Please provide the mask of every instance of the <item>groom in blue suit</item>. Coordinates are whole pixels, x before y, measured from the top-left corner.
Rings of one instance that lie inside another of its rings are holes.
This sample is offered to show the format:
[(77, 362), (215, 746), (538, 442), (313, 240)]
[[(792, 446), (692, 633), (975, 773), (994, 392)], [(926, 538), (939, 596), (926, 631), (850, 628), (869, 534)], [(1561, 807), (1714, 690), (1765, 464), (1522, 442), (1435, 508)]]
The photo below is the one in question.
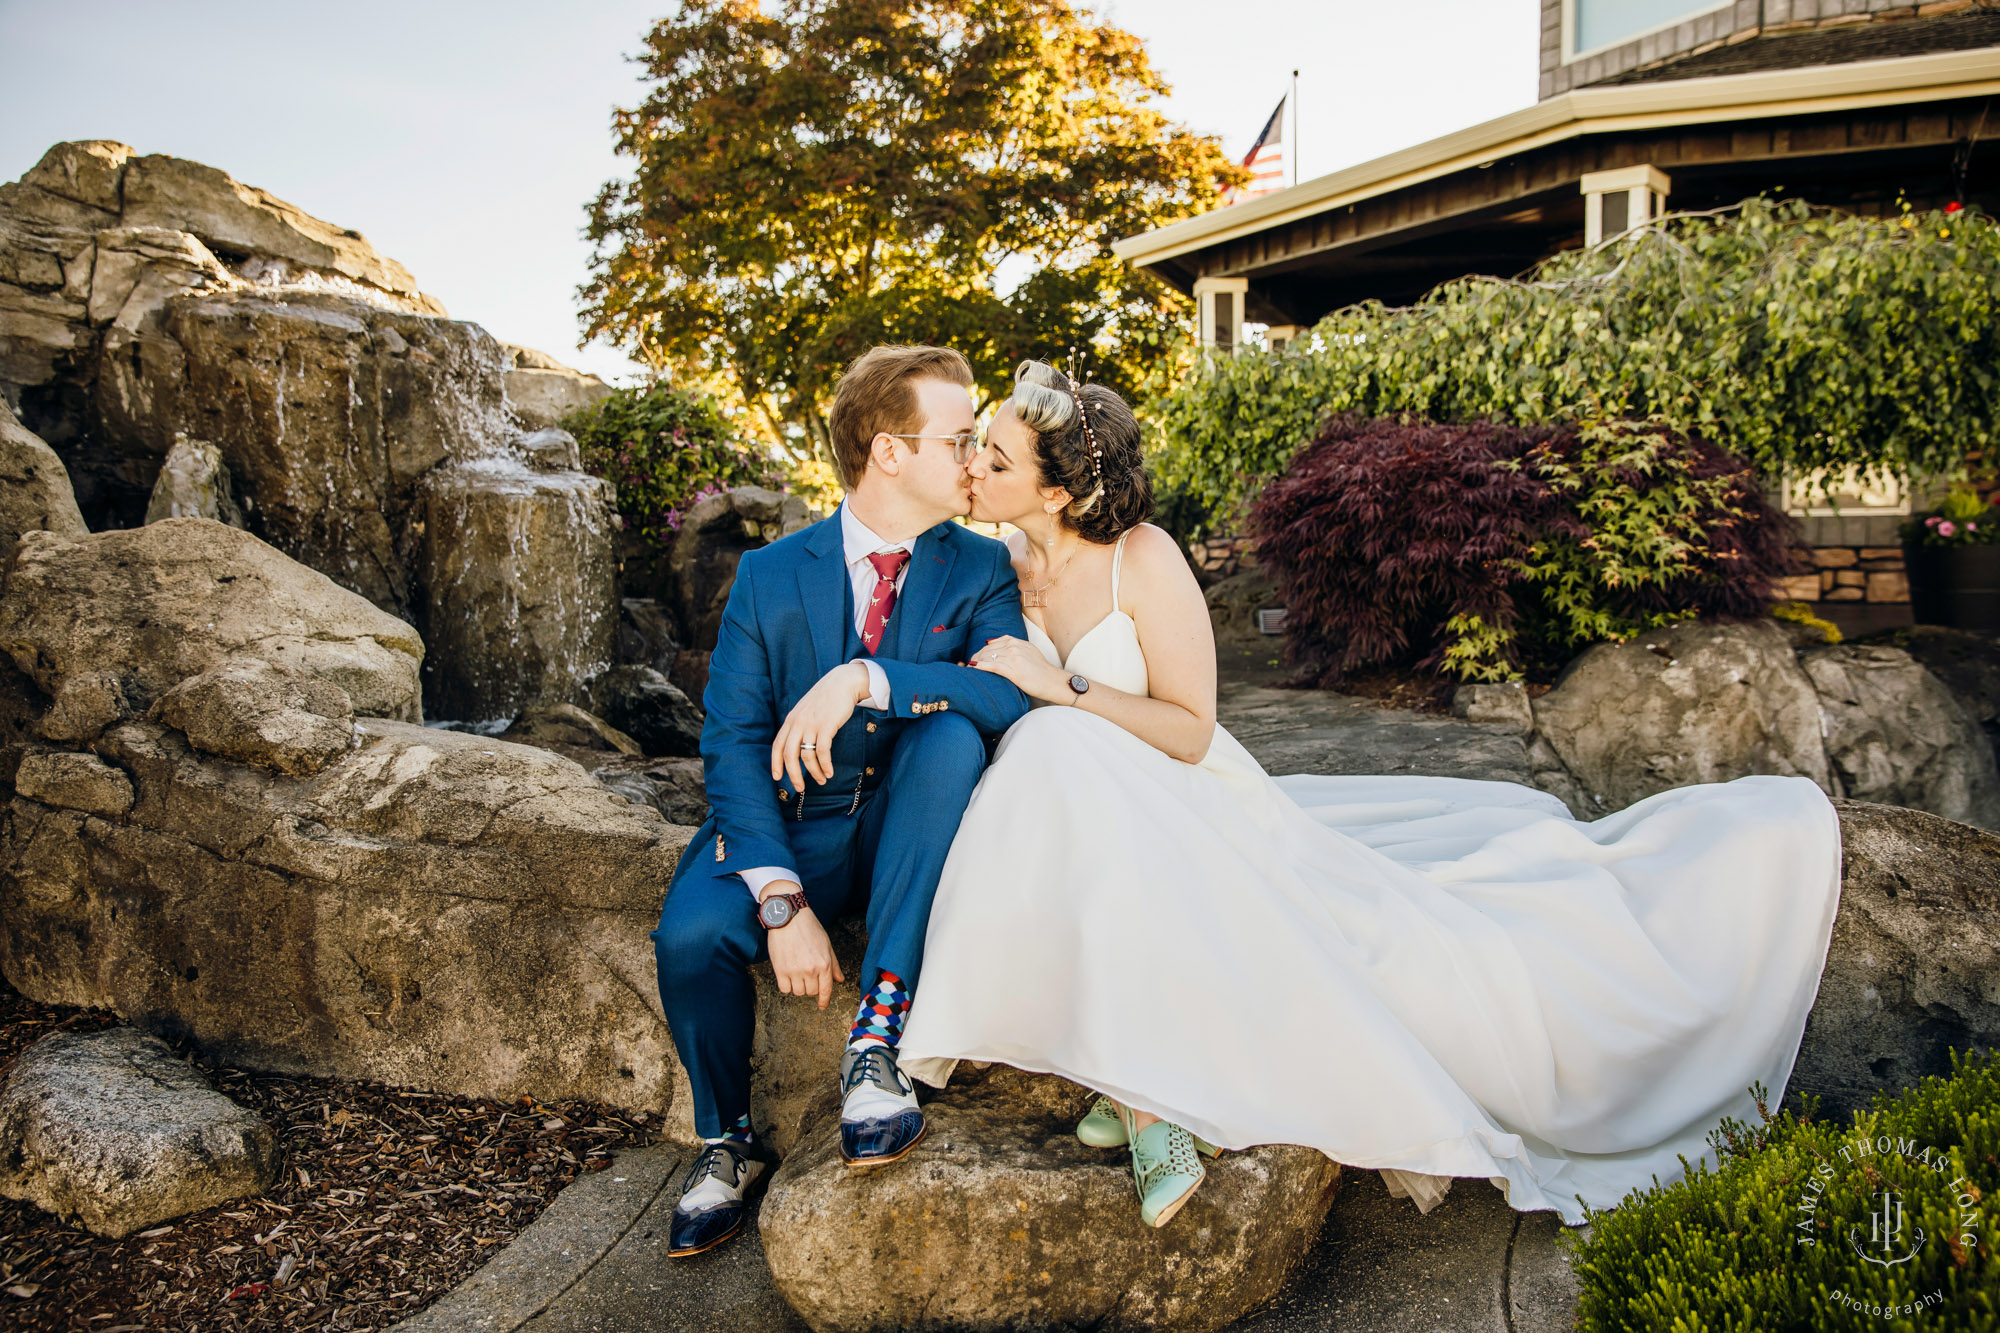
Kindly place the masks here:
[(695, 1126), (707, 1145), (688, 1172), (671, 1226), (670, 1255), (709, 1250), (742, 1229), (748, 1189), (773, 1163), (752, 1130), (749, 1090), (753, 1021), (752, 964), (770, 958), (782, 993), (828, 1002), (841, 973), (822, 921), (862, 912), (869, 938), (859, 980), (864, 994), (840, 1067), (842, 1158), (861, 1169), (903, 1157), (925, 1132), (912, 1085), (895, 1063), (904, 1017), (919, 980), (929, 914), (947, 852), (986, 761), (986, 743), (1028, 711), (1027, 696), (1003, 677), (961, 665), (993, 637), (1026, 637), (1017, 583), (1004, 545), (948, 521), (969, 510), (968, 464), (976, 443), (971, 371), (958, 352), (930, 347), (878, 347), (856, 360), (842, 377), (829, 425), (847, 497), (836, 516), (742, 557), (711, 660), (702, 749), (711, 812), (678, 863), (654, 938), (664, 1012), (691, 1084)]

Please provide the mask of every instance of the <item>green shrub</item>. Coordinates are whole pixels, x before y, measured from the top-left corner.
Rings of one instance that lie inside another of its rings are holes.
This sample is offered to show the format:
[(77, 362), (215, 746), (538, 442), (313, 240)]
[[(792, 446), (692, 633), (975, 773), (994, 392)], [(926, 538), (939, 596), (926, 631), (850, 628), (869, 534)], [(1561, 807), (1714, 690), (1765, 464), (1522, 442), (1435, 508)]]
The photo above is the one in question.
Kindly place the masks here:
[(741, 485), (783, 486), (783, 478), (773, 461), (755, 444), (738, 440), (714, 402), (662, 383), (644, 389), (620, 389), (594, 405), (567, 416), (561, 424), (578, 439), (584, 470), (614, 483), (626, 528), (657, 556), (672, 545), (684, 511), (706, 496)]
[(1524, 281), (1472, 276), (1444, 284), (1407, 309), (1368, 303), (1337, 311), (1286, 350), (1208, 359), (1149, 406), (1160, 433), (1154, 461), (1163, 482), (1198, 499), (1213, 526), (1231, 527), (1246, 497), (1280, 471), (1329, 414), (1418, 415), (1449, 423), (1491, 419), (1533, 424), (1587, 419), (1650, 419), (1713, 440), (1772, 480), (1785, 468), (1947, 474), (2000, 440), (2000, 226), (1982, 215), (1931, 213), (1883, 220), (1754, 199), (1715, 214), (1673, 216), (1602, 246), (1555, 255)]
[[(1761, 1086), (1752, 1088), (1761, 1124), (1728, 1120), (1709, 1138), (1718, 1166), (1697, 1163), (1683, 1181), (1634, 1192), (1612, 1210), (1590, 1212), (1590, 1238), (1564, 1235), (1583, 1288), (1575, 1325), (1584, 1333), (1815, 1330), (1884, 1329), (1989, 1333), (2000, 1328), (2000, 1284), (1982, 1198), (2000, 1183), (2000, 1073), (1990, 1057), (1952, 1053), (1953, 1073), (1893, 1096), (1883, 1094), (1846, 1123), (1814, 1119), (1815, 1103), (1808, 1098), (1801, 1114), (1768, 1111)], [(1871, 1235), (1871, 1217), (1886, 1205), (1900, 1205), (1903, 1235), (1886, 1243)], [(1842, 1296), (1873, 1308), (1899, 1307), (1894, 1318), (1852, 1307)], [(1882, 1262), (1915, 1248), (1904, 1262)]]

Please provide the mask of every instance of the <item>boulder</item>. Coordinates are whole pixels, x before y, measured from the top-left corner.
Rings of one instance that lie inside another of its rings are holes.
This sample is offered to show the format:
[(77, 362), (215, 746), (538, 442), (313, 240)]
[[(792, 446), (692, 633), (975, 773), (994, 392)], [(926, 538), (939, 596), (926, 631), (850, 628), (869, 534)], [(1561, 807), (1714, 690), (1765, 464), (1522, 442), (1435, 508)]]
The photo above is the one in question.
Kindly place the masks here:
[(31, 531), (49, 531), (64, 536), (81, 536), (87, 532), (62, 461), (41, 439), (23, 427), (0, 396), (0, 555), (10, 552), (21, 534)]
[(2000, 637), (1940, 626), (1916, 625), (1897, 632), (1894, 641), (1936, 676), (1986, 735), (2000, 755)]
[(39, 1041), (16, 1060), (0, 1092), (0, 1195), (26, 1201), (108, 1238), (121, 1238), (167, 1220), (263, 1192), (273, 1181), (280, 1159), (273, 1129), (262, 1119), (215, 1091), (162, 1043), (126, 1027), (91, 1034), (57, 1033)]
[(1208, 1178), (1167, 1228), (1151, 1229), (1139, 1220), (1127, 1153), (1086, 1148), (1072, 1134), (1091, 1094), (1063, 1080), (995, 1068), (969, 1087), (955, 1087), (927, 1105), (928, 1142), (894, 1170), (854, 1172), (837, 1155), (837, 1117), (824, 1118), (781, 1166), (760, 1209), (759, 1224), (773, 1279), (787, 1302), (821, 1333), (969, 1329), (1213, 1330), (1234, 1323), (1276, 1296), (1296, 1263), (1313, 1247), (1340, 1178), (1340, 1168), (1312, 1149), (1273, 1145), (1225, 1155), (1208, 1165)]
[(1264, 635), (1257, 625), (1256, 614), (1259, 610), (1282, 608), (1284, 599), (1261, 568), (1252, 566), (1218, 581), (1206, 589), (1205, 595), (1214, 634), (1218, 643), (1275, 647), (1280, 641), (1277, 637)]
[(95, 754), (67, 751), (36, 751), (23, 754), (15, 772), (14, 789), (29, 800), (113, 819), (127, 815), (135, 801), (135, 792), (129, 777), (121, 770), (107, 764)]
[(632, 738), (647, 755), (666, 757), (698, 757), (704, 718), (701, 708), (661, 673), (647, 666), (612, 666), (591, 680), (588, 695), (592, 710)]
[(629, 756), (642, 756), (642, 748), (634, 739), (590, 712), (571, 704), (538, 704), (526, 709), (502, 735), (507, 740), (563, 751), (574, 748), (608, 750)]
[(2000, 973), (2000, 836), (1916, 810), (1844, 800), (1837, 802), (1842, 834), (1843, 886), (1826, 964), (1787, 1092), (1788, 1101), (1806, 1092), (1820, 1096), (1825, 1114), (1840, 1115), (1866, 1105), (1875, 1093), (1909, 1088), (1926, 1076), (1950, 1074), (1949, 1049), (1992, 1049), (2000, 1045), (2000, 998), (1993, 981)]
[(1525, 684), (1522, 680), (1488, 683), (1468, 683), (1459, 686), (1453, 695), (1451, 709), (1453, 716), (1469, 721), (1496, 724), (1523, 735), (1534, 731), (1534, 720)]
[(215, 445), (189, 439), (184, 433), (178, 436), (162, 465), (146, 514), (147, 523), (178, 517), (199, 517), (241, 528), (247, 527), (243, 511), (236, 501), (228, 469)]
[(300, 776), (318, 772), (351, 750), (356, 738), (352, 701), (337, 685), (286, 666), (251, 658), (231, 660), (183, 681), (164, 694), (153, 709), (158, 718), (183, 733), (194, 748), (205, 753)]
[(699, 759), (650, 759), (621, 754), (614, 751), (561, 749), (562, 753), (573, 759), (609, 791), (641, 805), (651, 805), (670, 823), (697, 828), (707, 816), (704, 767)]
[(509, 409), (523, 428), (534, 432), (558, 426), (567, 415), (600, 402), (614, 390), (597, 376), (572, 369), (544, 353), (516, 345), (503, 344), (508, 358), (504, 380)]
[(1578, 656), (1563, 671), (1553, 688), (1531, 703), (1535, 726), (1588, 797), (1593, 815), (1613, 811), (1670, 788), (1758, 774), (1806, 776), (1832, 794), (1835, 789), (1821, 733), (1819, 701), (1784, 632), (1769, 621), (1743, 624), (1689, 623), (1647, 632), (1625, 643), (1599, 643)]
[(675, 601), (681, 641), (703, 651), (714, 649), (722, 615), (741, 555), (808, 526), (815, 518), (803, 499), (755, 486), (744, 486), (707, 497), (686, 511), (667, 561), (667, 575)]
[(161, 722), (126, 723), (98, 740), (101, 757), (128, 777), (136, 796), (127, 814), (107, 818), (95, 787), (74, 799), (45, 785), (16, 791), (0, 831), (0, 971), (20, 993), (41, 1002), (109, 1008), (143, 1029), (188, 1038), (210, 1058), (245, 1067), (496, 1098), (589, 1099), (645, 1111), (667, 1111), (682, 1075), (659, 1009), (650, 941), (670, 874), (691, 832), (605, 790), (573, 762), (537, 749), (395, 721), (360, 720), (360, 746), (319, 773), (299, 778), (203, 755)]
[(357, 297), (323, 293), (277, 293), (247, 288), (173, 300), (164, 314), (164, 331), (180, 354), (147, 377), (146, 395), (174, 426), (217, 445), (256, 533), (286, 553), (404, 618), (420, 619), (423, 596), (409, 559), (417, 539), (408, 529), (421, 520), (419, 482), (441, 464), (504, 456), (514, 440), (500, 386), (501, 346), (478, 326), (383, 309)]
[(22, 540), (0, 596), (0, 646), (53, 702), (40, 727), (50, 740), (86, 742), (120, 721), (138, 718), (179, 682), (235, 658), (259, 658), (340, 687), (363, 716), (421, 718), (418, 674), (424, 646), (410, 627), (240, 530), (204, 519), (177, 517), (139, 528), (72, 537), (32, 532)]
[(674, 625), (671, 613), (654, 598), (621, 598), (614, 638), (614, 661), (618, 664), (648, 667), (663, 674), (671, 674), (679, 648), (674, 636)]
[(577, 471), (581, 469), (580, 447), (575, 437), (563, 429), (544, 428), (525, 435), (517, 442), (516, 451), (531, 467), (541, 471)]
[(1861, 801), (1910, 807), (1990, 829), (2000, 829), (2000, 775), (1989, 739), (1940, 681), (1904, 650), (1884, 645), (1845, 644), (1808, 650), (1799, 659), (1819, 696), (1827, 751), (1843, 795)]
[(421, 578), (428, 594), (420, 624), (432, 654), (426, 666), (427, 701), (440, 716), (470, 721), (512, 717), (528, 704), (569, 701), (586, 681), (609, 665), (614, 619), (616, 563), (615, 492), (607, 482), (578, 472), (540, 473), (513, 459), (495, 458), (442, 467), (425, 479)]

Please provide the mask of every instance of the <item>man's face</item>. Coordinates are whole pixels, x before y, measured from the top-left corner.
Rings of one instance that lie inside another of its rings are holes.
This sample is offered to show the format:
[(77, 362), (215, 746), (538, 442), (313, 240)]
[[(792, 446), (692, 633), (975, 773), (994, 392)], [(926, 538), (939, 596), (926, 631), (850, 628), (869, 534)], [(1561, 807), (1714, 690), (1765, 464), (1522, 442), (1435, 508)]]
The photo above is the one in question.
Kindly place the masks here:
[(918, 433), (929, 438), (919, 441), (898, 441), (910, 451), (904, 454), (898, 480), (909, 497), (938, 512), (940, 520), (965, 515), (969, 508), (969, 480), (965, 466), (957, 461), (951, 441), (943, 437), (974, 431), (977, 420), (973, 403), (965, 388), (947, 381), (927, 378), (915, 381), (914, 388), (926, 421)]

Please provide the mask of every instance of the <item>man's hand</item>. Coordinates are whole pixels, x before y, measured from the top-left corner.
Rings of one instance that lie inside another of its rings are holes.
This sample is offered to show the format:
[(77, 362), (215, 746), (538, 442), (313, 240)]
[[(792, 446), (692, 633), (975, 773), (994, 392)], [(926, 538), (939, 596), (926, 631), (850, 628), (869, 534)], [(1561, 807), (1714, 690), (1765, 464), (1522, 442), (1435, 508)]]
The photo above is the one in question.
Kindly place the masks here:
[[(817, 995), (821, 1011), (828, 1007), (835, 983), (844, 979), (828, 936), (808, 906), (802, 910), (783, 926), (767, 932), (767, 942), (779, 989), (784, 995)], [(793, 881), (777, 880), (768, 885), (760, 895), (760, 901), (772, 896), (800, 892), (800, 886)]]
[(834, 775), (830, 748), (835, 734), (845, 725), (862, 699), (868, 698), (870, 680), (867, 670), (858, 660), (841, 665), (826, 674), (797, 702), (780, 727), (772, 747), (771, 774), (774, 781), (788, 775), (795, 791), (803, 792), (801, 766), (823, 786)]

